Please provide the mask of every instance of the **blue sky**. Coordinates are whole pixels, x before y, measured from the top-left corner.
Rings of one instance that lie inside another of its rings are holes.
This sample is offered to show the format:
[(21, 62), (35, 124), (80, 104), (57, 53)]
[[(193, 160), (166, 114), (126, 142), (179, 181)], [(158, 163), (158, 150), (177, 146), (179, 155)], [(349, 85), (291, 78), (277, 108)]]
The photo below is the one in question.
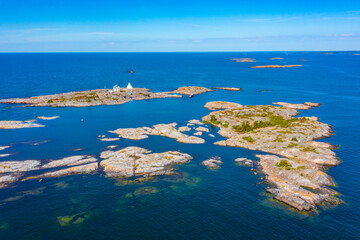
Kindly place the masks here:
[(206, 1), (171, 0), (165, 1), (154, 0), (150, 1), (144, 0), (121, 1), (107, 0), (98, 1), (92, 0), (56, 0), (0, 0), (0, 52), (112, 52), (205, 51), (282, 51), (315, 50), (319, 51), (352, 50), (360, 50), (360, 0), (322, 1), (268, 1), (264, 0), (250, 1), (214, 1), (210, 0)]

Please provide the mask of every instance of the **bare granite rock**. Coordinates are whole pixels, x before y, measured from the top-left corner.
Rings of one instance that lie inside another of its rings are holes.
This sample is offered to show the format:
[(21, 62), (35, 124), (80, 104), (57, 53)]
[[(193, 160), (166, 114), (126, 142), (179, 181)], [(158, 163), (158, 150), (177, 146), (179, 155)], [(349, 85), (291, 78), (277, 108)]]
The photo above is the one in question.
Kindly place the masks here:
[(179, 127), (178, 130), (180, 132), (184, 132), (192, 130), (191, 129), (191, 128), (187, 126), (182, 126), (184, 127)]
[(203, 133), (199, 131), (193, 134), (196, 136), (201, 136), (202, 134)]
[(189, 162), (193, 158), (189, 155), (184, 153), (176, 152), (171, 151), (162, 153), (152, 153), (148, 150), (143, 148), (137, 147), (129, 147), (116, 151), (108, 151), (102, 152), (100, 157), (104, 159), (100, 164), (107, 176), (112, 177), (124, 177), (143, 176), (168, 175), (174, 173), (173, 165)]
[(0, 121), (0, 129), (15, 129), (28, 128), (45, 127), (44, 125), (39, 124), (35, 123), (31, 120), (27, 121)]
[(302, 65), (262, 65), (258, 66), (254, 66), (250, 68), (285, 68), (298, 67), (302, 67)]
[(37, 119), (46, 120), (53, 120), (59, 118), (59, 116), (45, 117), (47, 116), (38, 116)]
[(213, 90), (203, 87), (192, 86), (188, 86), (184, 87), (181, 87), (171, 92), (174, 93), (185, 95), (190, 95), (190, 96), (204, 93), (213, 91)]
[(188, 121), (189, 124), (187, 125), (191, 124), (195, 125), (194, 124), (200, 125), (204, 125), (204, 123), (196, 119), (193, 119)]
[(0, 146), (0, 151), (5, 150), (6, 149), (11, 147), (9, 146)]
[(194, 130), (204, 132), (209, 132), (209, 129), (204, 127), (200, 127), (202, 126), (198, 127)]
[(6, 175), (0, 175), (0, 188), (3, 188), (7, 186), (8, 184), (18, 181), (21, 176), (21, 174), (8, 174)]
[(35, 170), (39, 169), (41, 164), (40, 161), (34, 160), (26, 160), (24, 161), (4, 161), (0, 162), (0, 173), (5, 173), (22, 172)]
[(214, 102), (207, 102), (204, 107), (210, 110), (222, 110), (226, 109), (239, 108), (244, 107), (241, 105), (236, 103), (220, 101), (216, 101)]
[(237, 87), (211, 87), (214, 89), (218, 89), (230, 91), (242, 91), (242, 89)]
[(97, 171), (98, 167), (98, 163), (96, 162), (87, 164), (84, 165), (76, 166), (59, 170), (57, 171), (48, 172), (40, 175), (30, 177), (26, 179), (25, 180), (37, 178), (42, 178), (59, 177), (68, 175), (79, 174), (89, 174)]
[(112, 133), (118, 134), (119, 137), (128, 139), (137, 140), (148, 138), (148, 135), (155, 135), (167, 137), (175, 139), (179, 142), (196, 144), (205, 143), (205, 140), (197, 137), (191, 136), (184, 134), (177, 129), (176, 128), (176, 123), (172, 123), (168, 124), (159, 124), (152, 126), (152, 128), (147, 127), (137, 128), (122, 128), (112, 131), (108, 131)]
[(256, 62), (255, 59), (251, 58), (233, 58), (229, 60), (231, 60), (237, 62)]
[(120, 139), (121, 138), (99, 138), (100, 141), (107, 141), (105, 142), (116, 141)]
[[(214, 143), (221, 146), (239, 147), (261, 151), (282, 156), (282, 158), (272, 155), (258, 155), (263, 172), (267, 177), (269, 183), (276, 184), (276, 187), (271, 189), (271, 193), (273, 193), (275, 198), (299, 210), (310, 210), (316, 208), (316, 205), (326, 202), (336, 204), (340, 202), (336, 197), (334, 191), (325, 185), (333, 185), (332, 179), (324, 171), (327, 166), (333, 166), (338, 165), (340, 161), (332, 150), (334, 148), (331, 144), (313, 141), (313, 140), (331, 136), (332, 132), (331, 126), (327, 124), (319, 122), (317, 118), (293, 117), (299, 113), (295, 110), (300, 108), (296, 105), (294, 106), (285, 104), (286, 107), (264, 106), (245, 106), (241, 108), (213, 112), (202, 118), (204, 122), (220, 128), (218, 133), (228, 139)], [(305, 186), (307, 188), (316, 189), (316, 191), (302, 188)], [(311, 106), (303, 105), (307, 107)]]
[(295, 104), (283, 102), (273, 102), (274, 105), (279, 105), (288, 108), (302, 110), (306, 110), (310, 109), (314, 107), (318, 107), (322, 104), (318, 103), (313, 103), (307, 102), (303, 104)]
[(91, 156), (85, 155), (74, 155), (76, 156), (72, 156), (64, 158), (58, 160), (50, 161), (49, 163), (42, 165), (43, 170), (44, 169), (48, 168), (52, 168), (64, 166), (72, 166), (84, 164), (88, 163), (97, 162), (97, 159)]
[(217, 169), (223, 162), (221, 161), (221, 157), (216, 156), (214, 157), (213, 157), (209, 159), (202, 162), (202, 166), (203, 165), (209, 168), (210, 169)]
[(238, 158), (234, 160), (235, 162), (240, 164), (242, 165), (249, 166), (253, 166), (253, 161), (249, 159), (245, 158)]

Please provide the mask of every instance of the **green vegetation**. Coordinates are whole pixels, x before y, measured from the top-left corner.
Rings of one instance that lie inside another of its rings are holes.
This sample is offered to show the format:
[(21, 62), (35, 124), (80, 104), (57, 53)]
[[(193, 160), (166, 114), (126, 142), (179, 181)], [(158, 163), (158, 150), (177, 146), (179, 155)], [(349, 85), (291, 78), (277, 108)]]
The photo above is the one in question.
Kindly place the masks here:
[(296, 141), (297, 143), (298, 139), (295, 137), (294, 137), (290, 140), (292, 141)]
[(53, 100), (51, 99), (46, 102), (48, 103), (53, 103)]
[(288, 148), (292, 148), (297, 146), (299, 145), (295, 143), (291, 143), (286, 147)]
[(307, 146), (308, 147), (302, 147), (304, 148), (300, 149), (300, 151), (305, 152), (313, 152), (318, 154), (318, 153), (315, 149), (315, 148)]
[(247, 137), (242, 137), (243, 139), (250, 143), (251, 143), (255, 142), (255, 138), (254, 140), (251, 136), (245, 136)]
[[(279, 115), (275, 115), (271, 112), (267, 112), (269, 113), (257, 114), (241, 114), (237, 113), (234, 117), (246, 119), (253, 117), (265, 117), (269, 118), (269, 121), (256, 121), (251, 125), (249, 121), (245, 121), (240, 124), (242, 125), (235, 125), (234, 124), (233, 129), (237, 132), (243, 133), (252, 131), (256, 129), (270, 127), (274, 127), (278, 126), (283, 128), (287, 128), (291, 126), (291, 124), (299, 120), (298, 118), (285, 119), (281, 116)], [(283, 132), (286, 133), (292, 133), (291, 131), (288, 130)]]
[(287, 160), (283, 159), (281, 160), (279, 161), (281, 162), (276, 163), (276, 166), (280, 168), (281, 171), (284, 167), (286, 170), (293, 170), (295, 169), (291, 167), (293, 166), (289, 163), (288, 162)]
[(274, 142), (284, 142), (284, 140), (283, 140), (281, 135), (279, 135), (276, 137), (277, 138), (272, 141)]

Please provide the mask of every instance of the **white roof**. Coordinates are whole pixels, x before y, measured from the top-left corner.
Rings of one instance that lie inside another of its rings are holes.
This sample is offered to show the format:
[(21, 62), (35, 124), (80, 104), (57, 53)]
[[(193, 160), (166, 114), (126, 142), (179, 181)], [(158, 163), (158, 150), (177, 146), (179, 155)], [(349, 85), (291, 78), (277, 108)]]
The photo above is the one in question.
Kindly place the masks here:
[(131, 84), (129, 83), (128, 82), (127, 89), (132, 89), (133, 88)]

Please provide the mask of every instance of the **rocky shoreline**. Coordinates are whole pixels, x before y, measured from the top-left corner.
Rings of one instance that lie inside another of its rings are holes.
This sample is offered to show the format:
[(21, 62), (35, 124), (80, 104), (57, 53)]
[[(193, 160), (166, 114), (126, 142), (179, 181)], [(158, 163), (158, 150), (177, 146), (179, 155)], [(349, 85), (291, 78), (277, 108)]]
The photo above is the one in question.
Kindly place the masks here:
[(269, 105), (249, 106), (237, 107), (211, 113), (203, 118), (203, 122), (219, 127), (218, 133), (228, 139), (215, 143), (216, 145), (238, 147), (262, 151), (273, 155), (258, 154), (260, 170), (266, 175), (266, 181), (272, 186), (267, 189), (267, 192), (274, 194), (274, 198), (287, 204), (300, 211), (309, 211), (324, 203), (337, 204), (342, 201), (336, 197), (337, 193), (327, 186), (334, 186), (334, 183), (329, 175), (325, 173), (326, 167), (338, 165), (340, 161), (334, 152), (331, 144), (313, 141), (321, 138), (328, 137), (333, 133), (330, 125), (319, 122), (316, 117), (305, 117), (299, 118), (293, 117), (299, 113), (295, 109), (307, 109), (320, 104), (312, 103), (295, 105), (283, 104), (288, 107), (277, 107)]
[[(109, 177), (123, 178), (138, 177), (146, 178), (151, 176), (170, 175), (175, 173), (173, 166), (189, 162), (192, 158), (190, 155), (176, 151), (171, 151), (160, 153), (153, 153), (146, 149), (138, 147), (128, 147), (115, 151), (106, 150), (100, 154), (101, 162), (95, 156), (85, 155), (77, 155), (55, 160), (45, 161), (35, 160), (13, 161), (4, 161), (0, 162), (0, 189), (19, 181), (25, 181), (33, 179), (40, 179), (58, 177), (77, 174), (90, 174), (100, 172), (104, 172)], [(39, 171), (46, 172), (38, 174)]]
[(261, 65), (257, 66), (250, 67), (253, 68), (283, 68), (298, 67), (302, 67), (302, 65)]
[[(130, 90), (125, 88), (119, 88), (118, 91), (114, 91), (107, 89), (99, 89), (64, 93), (32, 97), (28, 98), (20, 98), (4, 99), (0, 100), (0, 103), (11, 104), (25, 104), (25, 106), (40, 107), (44, 106), (57, 107), (82, 107), (106, 105), (116, 105), (125, 103), (134, 100), (143, 100), (159, 98), (173, 98), (182, 97), (182, 95), (187, 95), (191, 96), (207, 92), (214, 91), (203, 87), (188, 86), (186, 87), (182, 87), (170, 92), (164, 92), (154, 93), (150, 90), (146, 88), (134, 88)], [(38, 118), (45, 120), (55, 119), (56, 117), (51, 118), (43, 117)]]

